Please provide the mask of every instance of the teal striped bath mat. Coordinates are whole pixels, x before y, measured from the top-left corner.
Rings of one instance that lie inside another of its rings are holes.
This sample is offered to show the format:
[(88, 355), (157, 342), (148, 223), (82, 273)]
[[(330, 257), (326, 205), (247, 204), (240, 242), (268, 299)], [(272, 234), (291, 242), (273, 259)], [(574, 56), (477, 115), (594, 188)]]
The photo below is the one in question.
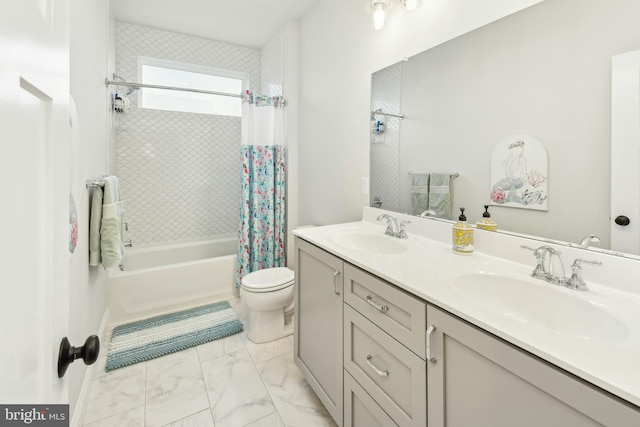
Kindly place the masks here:
[(118, 326), (114, 328), (109, 346), (105, 371), (109, 371), (179, 351), (243, 331), (243, 326), (236, 314), (227, 301), (217, 303), (154, 317)]

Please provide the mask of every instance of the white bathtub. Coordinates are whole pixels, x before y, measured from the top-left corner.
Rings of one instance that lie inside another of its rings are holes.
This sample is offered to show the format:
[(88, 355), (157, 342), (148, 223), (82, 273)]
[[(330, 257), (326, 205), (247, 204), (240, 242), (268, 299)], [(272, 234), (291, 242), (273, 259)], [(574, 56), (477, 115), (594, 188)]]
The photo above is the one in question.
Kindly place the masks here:
[(161, 313), (208, 303), (238, 295), (235, 282), (237, 235), (217, 239), (161, 246), (128, 249), (123, 262), (124, 270), (110, 269), (107, 284), (107, 305), (109, 312), (109, 324), (120, 323)]

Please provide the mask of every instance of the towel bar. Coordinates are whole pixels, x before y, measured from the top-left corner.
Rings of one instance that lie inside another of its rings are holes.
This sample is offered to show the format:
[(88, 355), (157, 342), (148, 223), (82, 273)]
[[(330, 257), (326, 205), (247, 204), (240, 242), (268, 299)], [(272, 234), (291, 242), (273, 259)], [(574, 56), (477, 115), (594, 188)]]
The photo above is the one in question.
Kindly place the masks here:
[[(409, 171), (408, 173), (409, 175), (418, 174), (428, 174), (428, 172), (423, 172)], [(459, 177), (459, 173), (457, 172), (453, 173), (451, 173), (450, 176), (454, 178)]]
[(86, 183), (86, 187), (87, 189), (91, 188), (100, 187), (104, 187), (105, 183), (103, 180), (87, 180)]

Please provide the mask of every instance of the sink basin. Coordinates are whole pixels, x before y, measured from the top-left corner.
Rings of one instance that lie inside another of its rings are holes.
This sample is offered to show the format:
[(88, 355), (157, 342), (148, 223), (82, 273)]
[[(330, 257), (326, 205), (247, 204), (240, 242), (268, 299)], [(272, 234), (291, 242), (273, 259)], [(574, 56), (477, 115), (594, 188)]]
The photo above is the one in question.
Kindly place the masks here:
[(454, 287), (458, 293), (491, 310), (517, 321), (558, 334), (586, 340), (611, 341), (624, 340), (629, 334), (628, 327), (604, 307), (586, 299), (583, 294), (570, 295), (544, 282), (532, 279), (528, 280), (489, 274), (470, 274), (461, 276), (455, 280)]
[(407, 250), (407, 244), (403, 240), (380, 233), (357, 230), (350, 230), (348, 231), (340, 231), (336, 232), (331, 236), (331, 240), (335, 243), (346, 248), (363, 252), (379, 254), (398, 254)]

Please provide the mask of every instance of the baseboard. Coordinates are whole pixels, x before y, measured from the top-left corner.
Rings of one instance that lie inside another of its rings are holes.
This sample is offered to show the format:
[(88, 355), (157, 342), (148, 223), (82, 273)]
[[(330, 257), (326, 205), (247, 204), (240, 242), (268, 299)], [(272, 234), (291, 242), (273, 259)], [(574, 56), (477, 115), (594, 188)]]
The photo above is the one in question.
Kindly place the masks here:
[[(94, 374), (97, 364), (96, 362), (88, 367), (83, 382), (75, 410), (71, 418), (70, 427), (81, 427), (83, 423), (87, 400), (91, 381), (94, 377)], [(109, 316), (109, 310), (105, 309), (98, 332), (98, 336), (100, 337), (101, 351), (106, 351), (106, 347), (104, 346), (105, 332), (108, 324)]]

